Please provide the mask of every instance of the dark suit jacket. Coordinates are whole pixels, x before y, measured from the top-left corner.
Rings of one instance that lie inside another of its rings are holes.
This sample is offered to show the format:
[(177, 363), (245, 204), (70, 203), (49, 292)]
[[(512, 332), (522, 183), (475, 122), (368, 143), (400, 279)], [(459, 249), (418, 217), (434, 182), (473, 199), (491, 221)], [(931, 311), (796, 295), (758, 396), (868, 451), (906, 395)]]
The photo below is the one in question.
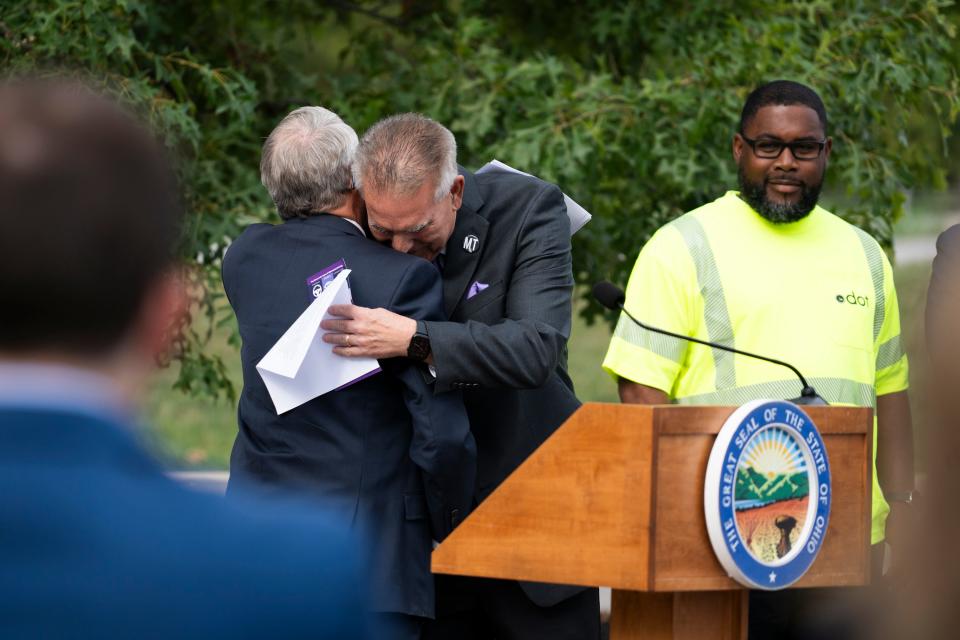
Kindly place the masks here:
[[(569, 221), (560, 188), (537, 179), (503, 171), (492, 171), (475, 176), (461, 168), (466, 190), (447, 246), (443, 277), (444, 305), (451, 322), (427, 322), (427, 326), (436, 369), (436, 390), (462, 389), (478, 451), (477, 500), (482, 500), (580, 406), (566, 370), (566, 342), (570, 334), (573, 281)], [(539, 604), (553, 604), (576, 590), (534, 587), (523, 582), (524, 590)], [(475, 281), (489, 286), (468, 299), (467, 294)]]
[(239, 323), (244, 384), (238, 407), (239, 431), (232, 454), (229, 493), (237, 490), (295, 492), (323, 504), (336, 504), (344, 518), (372, 539), (373, 609), (432, 617), (434, 610), (434, 589), (429, 567), (431, 538), (442, 540), (469, 511), (475, 474), (475, 447), (459, 392), (434, 394), (415, 363), (406, 359), (380, 362), (384, 372), (341, 390), (327, 394), (278, 416), (255, 365), (313, 300), (305, 280), (341, 258), (352, 271), (349, 280), (354, 302), (365, 307), (383, 307), (416, 319), (439, 319), (443, 317), (439, 272), (429, 262), (393, 251), (367, 239), (348, 221), (329, 215), (290, 220), (280, 225), (257, 224), (247, 228), (228, 249), (222, 268), (224, 286)]
[(0, 407), (0, 487), (0, 638), (316, 638), (361, 638), (364, 597), (355, 543), (324, 514), (298, 516), (279, 507), (256, 517), (242, 514), (215, 496), (195, 494), (170, 481), (136, 445), (129, 434), (130, 426), (74, 410)]

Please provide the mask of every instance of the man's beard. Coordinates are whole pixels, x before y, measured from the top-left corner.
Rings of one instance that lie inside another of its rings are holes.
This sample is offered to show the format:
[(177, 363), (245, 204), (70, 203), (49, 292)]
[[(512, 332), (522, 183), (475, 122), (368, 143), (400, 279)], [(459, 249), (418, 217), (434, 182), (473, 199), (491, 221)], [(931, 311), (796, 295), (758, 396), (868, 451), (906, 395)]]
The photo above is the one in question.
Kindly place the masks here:
[(800, 199), (794, 203), (784, 202), (780, 203), (771, 201), (767, 196), (768, 179), (764, 178), (762, 183), (754, 183), (747, 180), (742, 167), (738, 167), (738, 175), (741, 197), (756, 211), (763, 217), (771, 222), (778, 224), (795, 222), (804, 218), (811, 212), (816, 205), (822, 188), (822, 179), (816, 184), (812, 186), (806, 183), (800, 183), (801, 193)]

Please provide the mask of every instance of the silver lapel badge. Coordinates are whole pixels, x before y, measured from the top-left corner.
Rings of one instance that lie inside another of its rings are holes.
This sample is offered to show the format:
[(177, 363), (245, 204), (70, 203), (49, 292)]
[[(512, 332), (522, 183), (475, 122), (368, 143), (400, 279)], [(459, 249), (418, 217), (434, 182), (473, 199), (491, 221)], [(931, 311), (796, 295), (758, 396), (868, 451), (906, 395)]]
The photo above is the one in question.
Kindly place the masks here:
[(464, 238), (463, 247), (464, 250), (469, 253), (474, 253), (477, 249), (479, 245), (479, 238), (475, 235), (471, 234)]

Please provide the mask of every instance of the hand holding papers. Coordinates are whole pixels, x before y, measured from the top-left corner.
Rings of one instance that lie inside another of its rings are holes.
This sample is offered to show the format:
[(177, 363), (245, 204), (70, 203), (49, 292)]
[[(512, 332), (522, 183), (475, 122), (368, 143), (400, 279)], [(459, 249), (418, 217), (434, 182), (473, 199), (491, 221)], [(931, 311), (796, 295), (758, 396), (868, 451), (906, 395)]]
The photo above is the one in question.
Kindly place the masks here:
[(322, 339), (321, 321), (328, 317), (327, 309), (334, 304), (352, 304), (352, 298), (347, 280), (350, 270), (344, 269), (322, 291), (261, 360), (256, 366), (274, 403), (278, 415), (328, 392), (351, 384), (380, 371), (378, 360), (370, 358), (345, 358), (332, 353), (333, 345), (325, 343)]
[[(581, 229), (584, 225), (592, 219), (592, 215), (588, 212), (565, 193), (563, 194), (568, 216), (570, 219), (570, 232), (571, 236)], [(495, 170), (501, 170), (528, 176), (535, 177), (531, 174), (520, 171), (498, 160), (494, 159), (476, 171), (477, 175), (488, 171)]]

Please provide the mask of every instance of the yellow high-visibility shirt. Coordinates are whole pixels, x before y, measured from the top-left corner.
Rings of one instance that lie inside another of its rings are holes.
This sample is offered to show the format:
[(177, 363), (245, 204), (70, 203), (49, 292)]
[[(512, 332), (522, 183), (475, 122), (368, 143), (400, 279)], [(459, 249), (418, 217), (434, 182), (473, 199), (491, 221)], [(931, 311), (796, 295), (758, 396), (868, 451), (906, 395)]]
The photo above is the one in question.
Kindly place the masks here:
[[(777, 224), (765, 220), (733, 191), (687, 214), (660, 228), (641, 250), (627, 286), (625, 308), (644, 323), (785, 361), (797, 367), (822, 397), (832, 405), (876, 406), (876, 397), (908, 388), (908, 363), (901, 346), (899, 313), (891, 266), (880, 246), (870, 235), (818, 206), (798, 222)], [(621, 314), (602, 367), (615, 376), (665, 391), (678, 404), (738, 405), (757, 398), (796, 398), (802, 389), (796, 377), (784, 367), (645, 331)], [(876, 418), (874, 428), (873, 516), (872, 543), (883, 540), (888, 507), (876, 477)]]

